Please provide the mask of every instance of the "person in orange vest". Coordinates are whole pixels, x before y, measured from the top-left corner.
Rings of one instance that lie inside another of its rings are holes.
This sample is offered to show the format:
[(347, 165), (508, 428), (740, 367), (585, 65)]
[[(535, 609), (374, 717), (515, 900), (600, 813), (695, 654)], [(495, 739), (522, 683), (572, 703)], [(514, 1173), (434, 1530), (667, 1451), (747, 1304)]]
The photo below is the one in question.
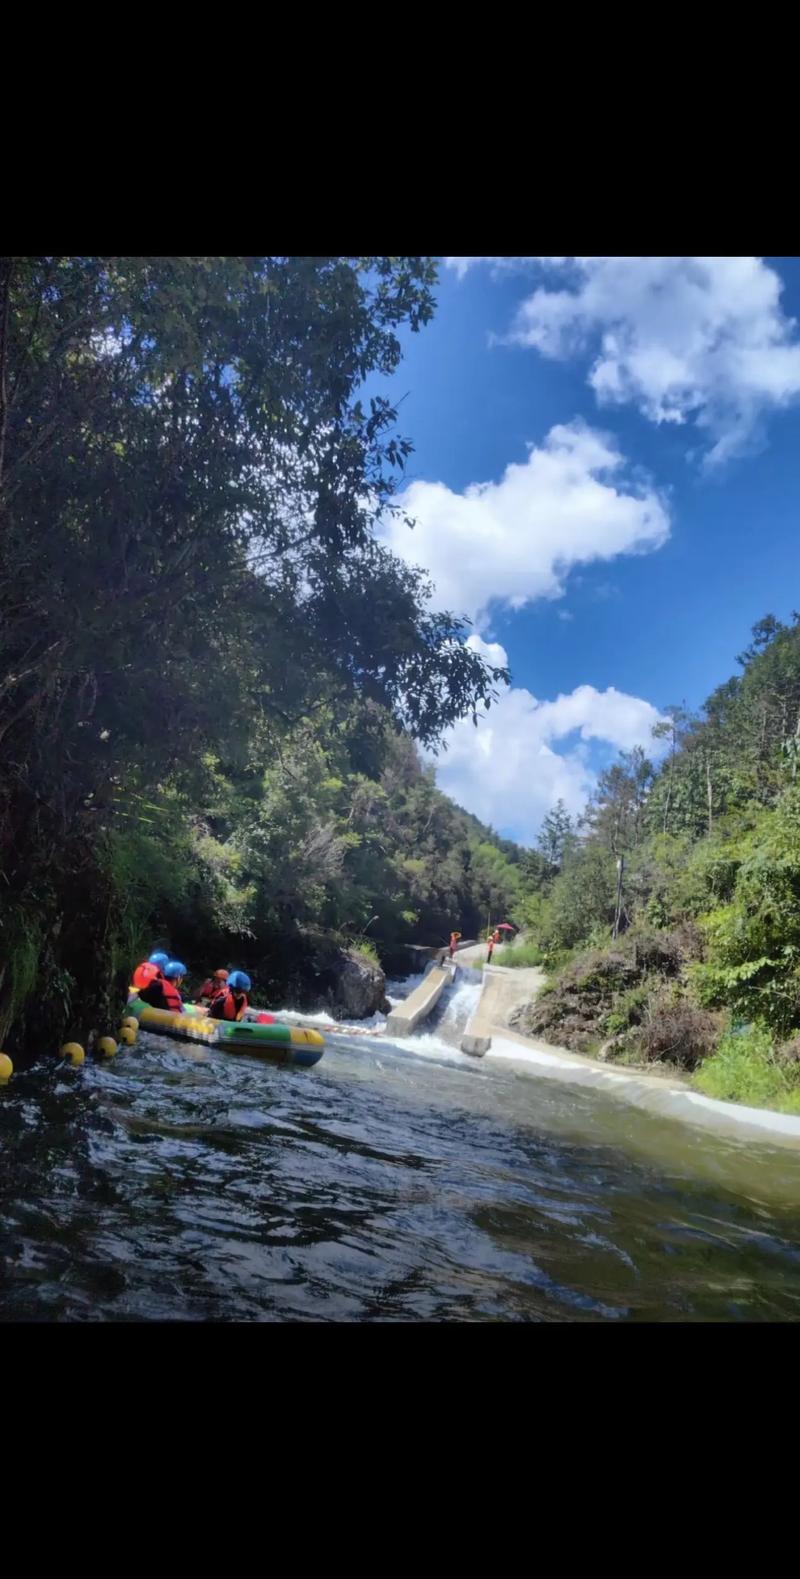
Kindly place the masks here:
[(493, 942), (495, 945), (502, 943), (502, 935), (498, 926), (495, 930), (493, 934)]
[(233, 1021), (242, 1021), (249, 1002), (247, 995), (251, 987), (251, 981), (248, 975), (241, 971), (235, 970), (229, 974), (226, 989), (215, 997), (209, 1008), (209, 1017)]
[(461, 937), (461, 932), (453, 931), (450, 936), (449, 949), (449, 956), (452, 961), (452, 959), (456, 950), (456, 946)]
[(496, 939), (496, 934), (492, 933), (489, 933), (487, 941), (487, 964), (491, 963), (493, 951)]
[(204, 982), (197, 995), (199, 1003), (205, 1000), (211, 1002), (218, 995), (226, 990), (228, 979), (228, 970), (220, 969), (213, 972), (209, 978)]
[(132, 974), (132, 986), (139, 989), (147, 987), (149, 983), (160, 976), (169, 960), (169, 956), (162, 952), (154, 952), (149, 956), (148, 960), (138, 965)]
[(140, 998), (152, 1007), (163, 1009), (176, 1013), (183, 1013), (183, 1003), (180, 995), (179, 988), (186, 974), (186, 966), (178, 961), (172, 960), (166, 964), (162, 973), (151, 981), (140, 993)]

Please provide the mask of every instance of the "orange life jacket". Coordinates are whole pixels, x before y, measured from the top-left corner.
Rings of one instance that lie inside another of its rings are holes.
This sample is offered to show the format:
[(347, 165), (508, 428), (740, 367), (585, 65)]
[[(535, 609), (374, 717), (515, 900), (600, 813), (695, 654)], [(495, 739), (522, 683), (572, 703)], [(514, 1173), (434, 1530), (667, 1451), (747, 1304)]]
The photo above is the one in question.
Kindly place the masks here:
[(206, 999), (212, 1000), (219, 995), (226, 991), (226, 984), (211, 977), (204, 982), (197, 995), (199, 1000)]
[(163, 982), (163, 986), (165, 1001), (165, 1006), (172, 1012), (183, 1013), (183, 1004), (179, 991), (173, 982), (165, 978)]
[(166, 978), (159, 972), (158, 976), (150, 981), (145, 988), (140, 991), (140, 999), (153, 1007), (176, 1013), (183, 1013), (183, 1003), (177, 988), (174, 983)]
[(230, 1021), (241, 1021), (248, 1006), (248, 998), (244, 992), (238, 992), (231, 988), (227, 988), (212, 1001), (209, 1010), (209, 1016)]

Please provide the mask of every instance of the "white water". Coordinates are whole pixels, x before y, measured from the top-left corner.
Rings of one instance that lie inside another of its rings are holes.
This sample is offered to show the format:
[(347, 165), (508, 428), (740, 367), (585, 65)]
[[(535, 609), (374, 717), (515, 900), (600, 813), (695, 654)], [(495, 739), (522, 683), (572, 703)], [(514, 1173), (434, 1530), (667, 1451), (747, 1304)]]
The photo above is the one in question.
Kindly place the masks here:
[(477, 1006), (482, 988), (482, 981), (471, 973), (465, 973), (459, 970), (454, 985), (446, 989), (431, 1018), (431, 1028), (437, 1036), (449, 1044), (459, 1045), (469, 1019)]
[[(462, 1059), (459, 1043), (467, 1022), (477, 1003), (481, 989), (481, 979), (473, 977), (473, 973), (458, 970), (454, 985), (446, 989), (431, 1018), (430, 1028), (402, 1040), (385, 1037), (380, 1033), (385, 1031), (387, 1017), (379, 1013), (357, 1021), (354, 1027), (357, 1032), (370, 1031), (377, 1033), (371, 1040), (374, 1047), (387, 1042), (400, 1050), (422, 1057)], [(288, 1022), (299, 1021), (343, 1033), (346, 1027), (325, 1011), (309, 1013), (286, 1008), (273, 1011)], [(386, 997), (392, 1008), (404, 1001), (423, 981), (425, 973), (417, 973), (400, 980), (386, 980)]]
[[(300, 1021), (318, 1026), (322, 1029), (328, 1028), (343, 1029), (342, 1022), (335, 1019), (327, 1011), (309, 1012), (283, 1007), (272, 1010), (276, 1015), (290, 1022)], [(410, 995), (423, 980), (423, 972), (400, 980), (387, 980), (385, 988), (387, 1000), (392, 1007), (401, 1002)], [(377, 1011), (371, 1016), (357, 1020), (356, 1025), (357, 1030), (384, 1030), (387, 1016)]]

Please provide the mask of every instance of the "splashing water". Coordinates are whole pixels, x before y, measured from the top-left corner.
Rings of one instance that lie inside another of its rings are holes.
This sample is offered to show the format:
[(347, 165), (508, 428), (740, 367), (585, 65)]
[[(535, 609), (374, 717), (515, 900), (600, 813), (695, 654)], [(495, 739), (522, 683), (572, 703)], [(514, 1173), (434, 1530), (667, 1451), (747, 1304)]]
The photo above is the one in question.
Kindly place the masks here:
[(444, 992), (425, 1028), (450, 1045), (459, 1045), (469, 1019), (476, 1008), (482, 991), (481, 979), (470, 979), (466, 972), (458, 969), (454, 984)]

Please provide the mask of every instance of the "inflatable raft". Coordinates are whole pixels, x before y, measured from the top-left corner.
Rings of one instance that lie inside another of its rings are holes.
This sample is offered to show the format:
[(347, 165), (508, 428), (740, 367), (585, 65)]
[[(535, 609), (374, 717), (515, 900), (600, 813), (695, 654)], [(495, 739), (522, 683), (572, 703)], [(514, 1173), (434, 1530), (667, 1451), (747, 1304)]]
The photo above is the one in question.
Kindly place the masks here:
[(254, 1054), (278, 1063), (309, 1067), (318, 1062), (324, 1050), (324, 1039), (318, 1031), (288, 1025), (277, 1021), (268, 1025), (246, 1022), (228, 1022), (210, 1018), (187, 1004), (182, 1014), (152, 1007), (134, 995), (128, 1002), (126, 1012), (134, 1016), (144, 1029), (183, 1040), (215, 1046), (225, 1051)]

